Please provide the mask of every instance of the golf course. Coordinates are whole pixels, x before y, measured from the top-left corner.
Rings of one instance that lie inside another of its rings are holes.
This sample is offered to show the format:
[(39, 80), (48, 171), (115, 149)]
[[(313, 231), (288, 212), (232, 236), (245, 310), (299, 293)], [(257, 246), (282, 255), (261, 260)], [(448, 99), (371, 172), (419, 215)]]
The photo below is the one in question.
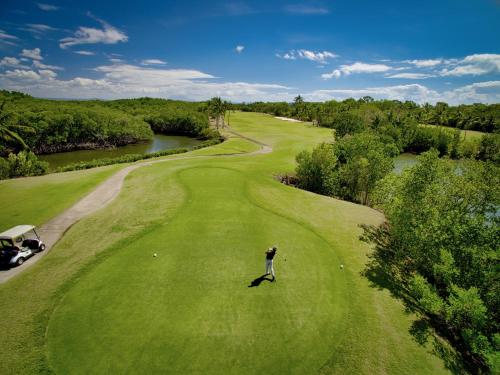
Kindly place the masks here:
[[(1, 336), (0, 373), (115, 374), (129, 373), (222, 374), (432, 374), (449, 373), (452, 359), (434, 352), (433, 345), (420, 345), (410, 331), (415, 318), (389, 291), (371, 283), (363, 274), (372, 248), (359, 240), (361, 224), (375, 225), (384, 221), (381, 213), (368, 207), (307, 192), (280, 183), (275, 176), (294, 171), (296, 154), (333, 140), (331, 129), (316, 127), (306, 122), (291, 123), (265, 114), (233, 112), (229, 129), (221, 130), (228, 140), (215, 146), (135, 164), (141, 166), (129, 172), (117, 197), (105, 206), (75, 223), (42, 259), (0, 286)], [(59, 215), (129, 163), (93, 169), (0, 181), (0, 199), (3, 209), (0, 230), (19, 224), (42, 224)], [(264, 253), (271, 245), (279, 248), (274, 263), (276, 282), (265, 279), (255, 282), (264, 272)]]

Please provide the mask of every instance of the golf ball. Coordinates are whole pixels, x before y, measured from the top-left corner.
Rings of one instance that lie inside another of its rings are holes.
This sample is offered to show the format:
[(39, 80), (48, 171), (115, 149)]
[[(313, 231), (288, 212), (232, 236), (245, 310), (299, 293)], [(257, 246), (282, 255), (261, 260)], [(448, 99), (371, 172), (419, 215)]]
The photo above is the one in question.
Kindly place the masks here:
[(342, 270), (344, 268), (343, 264), (341, 264), (340, 267)]
[(157, 253), (154, 253), (153, 256), (156, 257), (157, 257)]

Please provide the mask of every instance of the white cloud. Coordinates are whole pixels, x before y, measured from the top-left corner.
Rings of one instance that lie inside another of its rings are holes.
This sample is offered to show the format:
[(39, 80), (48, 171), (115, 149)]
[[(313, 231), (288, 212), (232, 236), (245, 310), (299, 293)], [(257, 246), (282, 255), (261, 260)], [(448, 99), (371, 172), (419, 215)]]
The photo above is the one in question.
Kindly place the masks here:
[(22, 64), (21, 60), (16, 58), (17, 57), (5, 57), (0, 60), (0, 66), (5, 67), (14, 67), (24, 69), (28, 69), (30, 68)]
[(59, 29), (43, 24), (26, 24), (25, 27), (20, 27), (19, 30), (22, 30), (30, 32), (36, 39), (41, 39), (46, 33), (54, 31), (56, 31)]
[(496, 103), (500, 101), (500, 81), (489, 81), (471, 84), (454, 89), (440, 92), (430, 89), (425, 86), (418, 84), (413, 84), (355, 89), (343, 89), (317, 90), (303, 95), (306, 100), (314, 101), (341, 100), (352, 97), (357, 98), (365, 96), (371, 96), (377, 99), (383, 99), (398, 100), (402, 101), (409, 100), (422, 104), (427, 102), (432, 103), (439, 101), (443, 101), (452, 104), (457, 104), (481, 102), (486, 103)]
[(341, 65), (339, 69), (336, 69), (329, 73), (322, 74), (321, 77), (326, 80), (333, 78), (338, 78), (342, 75), (349, 75), (355, 73), (377, 73), (389, 71), (393, 68), (384, 64), (369, 64), (360, 62), (356, 62), (349, 65)]
[(433, 77), (435, 77), (436, 76), (432, 74), (418, 73), (397, 73), (399, 74), (395, 74), (384, 77), (386, 78), (390, 78), (409, 79), (425, 79)]
[(242, 53), (245, 48), (243, 45), (237, 45), (235, 49), (236, 52), (238, 53)]
[(303, 4), (292, 4), (285, 6), (285, 11), (289, 13), (295, 14), (308, 15), (325, 15), (330, 13), (329, 9), (324, 7), (307, 5)]
[(320, 76), (325, 80), (335, 78), (340, 78), (342, 74), (340, 70), (336, 69), (329, 73), (325, 73)]
[(453, 69), (445, 68), (439, 73), (443, 76), (452, 76), (475, 75), (479, 75), (499, 73), (500, 71), (500, 54), (475, 54), (467, 56), (463, 59), (458, 61)]
[(328, 59), (332, 59), (338, 57), (338, 55), (332, 52), (328, 51), (320, 51), (316, 52), (304, 49), (300, 49), (298, 50), (291, 50), (282, 55), (276, 53), (276, 57), (288, 60), (304, 59), (322, 64), (328, 64)]
[(57, 75), (57, 73), (56, 73), (51, 70), (45, 69), (41, 69), (43, 70), (39, 70), (38, 72), (41, 78), (50, 79), (54, 79)]
[(0, 75), (9, 79), (14, 80), (21, 83), (21, 84), (31, 81), (39, 80), (40, 78), (39, 74), (33, 71), (29, 70), (24, 70), (17, 69), (13, 70), (9, 70), (5, 72), (6, 73)]
[(164, 65), (168, 63), (164, 61), (159, 59), (146, 59), (141, 61), (141, 65), (146, 65), (144, 66), (153, 65)]
[(106, 22), (98, 19), (97, 20), (104, 27), (101, 29), (86, 27), (79, 27), (77, 31), (75, 32), (73, 37), (69, 37), (61, 39), (60, 47), (64, 49), (70, 46), (76, 45), (101, 43), (106, 44), (115, 44), (121, 42), (128, 42), (128, 36), (124, 33)]
[(87, 56), (91, 56), (95, 55), (95, 52), (88, 51), (82, 50), (77, 50), (79, 51), (74, 51), (74, 53), (81, 55)]
[(123, 84), (142, 86), (147, 87), (160, 87), (164, 85), (169, 85), (177, 81), (181, 81), (197, 79), (211, 79), (216, 77), (196, 70), (178, 69), (159, 69), (143, 67), (126, 64), (115, 64), (100, 66), (93, 70), (104, 73), (104, 76), (108, 81)]
[(27, 27), (37, 31), (40, 32), (47, 32), (52, 31), (56, 31), (59, 29), (43, 24), (26, 24)]
[(438, 58), (440, 59), (426, 59), (406, 60), (403, 62), (407, 63), (412, 64), (419, 68), (423, 68), (434, 67), (443, 63), (443, 59)]
[(44, 58), (41, 56), (41, 52), (40, 48), (35, 48), (31, 50), (27, 49), (23, 49), (20, 55), (27, 58), (34, 60), (41, 60)]
[(195, 100), (204, 100), (214, 96), (220, 96), (230, 100), (237, 101), (267, 100), (271, 101), (282, 100), (292, 100), (294, 95), (288, 92), (290, 88), (275, 84), (238, 82), (220, 82), (212, 75), (195, 70), (154, 68), (122, 64), (98, 66), (93, 70), (103, 75), (97, 79), (78, 77), (68, 80), (58, 80), (52, 73), (28, 71), (14, 71), (0, 74), (0, 83), (1, 87), (28, 92), (36, 96), (66, 98), (101, 98), (105, 99), (146, 96)]
[(16, 43), (12, 41), (17, 40), (18, 40), (18, 37), (9, 34), (2, 30), (0, 30), (0, 43), (2, 43), (15, 46), (16, 44)]
[(34, 60), (33, 62), (33, 66), (39, 69), (43, 69), (58, 70), (64, 70), (62, 67), (51, 65), (44, 64), (37, 60)]
[(36, 3), (39, 8), (40, 9), (44, 11), (56, 11), (56, 10), (60, 9), (60, 7), (53, 5), (42, 3)]

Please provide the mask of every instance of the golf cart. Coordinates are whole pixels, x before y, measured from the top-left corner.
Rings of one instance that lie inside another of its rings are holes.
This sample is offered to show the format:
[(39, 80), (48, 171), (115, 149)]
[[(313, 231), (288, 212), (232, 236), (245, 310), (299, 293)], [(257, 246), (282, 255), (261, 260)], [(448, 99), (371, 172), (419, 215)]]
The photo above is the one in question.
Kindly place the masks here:
[(33, 225), (18, 225), (4, 232), (0, 233), (0, 261), (3, 265), (10, 266), (20, 265), (24, 263), (24, 261), (38, 252), (45, 250), (46, 246), (41, 240)]

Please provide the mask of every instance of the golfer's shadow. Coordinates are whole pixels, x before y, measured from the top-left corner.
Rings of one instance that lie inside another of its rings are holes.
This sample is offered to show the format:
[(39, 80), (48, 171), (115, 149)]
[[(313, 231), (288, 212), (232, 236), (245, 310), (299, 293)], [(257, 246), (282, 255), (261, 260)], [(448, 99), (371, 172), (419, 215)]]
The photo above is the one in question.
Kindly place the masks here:
[(256, 287), (260, 285), (263, 281), (267, 281), (272, 282), (272, 278), (266, 277), (269, 275), (262, 275), (251, 282), (251, 284), (247, 287)]

